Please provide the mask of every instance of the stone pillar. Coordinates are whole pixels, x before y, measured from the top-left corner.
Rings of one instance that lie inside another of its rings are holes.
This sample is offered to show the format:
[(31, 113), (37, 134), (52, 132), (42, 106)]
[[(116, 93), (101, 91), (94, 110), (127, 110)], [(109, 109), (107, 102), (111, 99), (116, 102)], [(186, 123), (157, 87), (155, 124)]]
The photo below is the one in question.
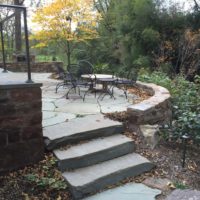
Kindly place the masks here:
[(0, 173), (16, 169), (20, 167), (24, 167), (25, 165), (37, 162), (43, 158), (44, 148), (42, 130), (42, 115), (41, 88), (42, 84), (35, 83), (27, 84), (21, 83), (23, 84), (16, 84), (0, 85)]

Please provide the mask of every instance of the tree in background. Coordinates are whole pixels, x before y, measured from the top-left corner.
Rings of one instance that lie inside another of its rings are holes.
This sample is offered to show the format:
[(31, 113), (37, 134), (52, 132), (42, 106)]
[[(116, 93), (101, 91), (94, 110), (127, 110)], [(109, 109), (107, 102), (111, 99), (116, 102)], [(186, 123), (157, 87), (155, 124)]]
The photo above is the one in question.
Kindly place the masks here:
[[(192, 42), (192, 48), (188, 48), (187, 42), (188, 41), (188, 30), (196, 38), (200, 23), (199, 2), (194, 0), (194, 8), (190, 13), (183, 11), (181, 6), (172, 2), (170, 4), (165, 1), (157, 0), (105, 0), (103, 1), (95, 0), (95, 5), (98, 12), (101, 13), (102, 18), (98, 27), (99, 37), (95, 42), (91, 41), (90, 45), (91, 45), (91, 57), (95, 58), (97, 64), (102, 63), (105, 67), (105, 63), (112, 68), (113, 72), (119, 70), (124, 66), (129, 69), (132, 68), (147, 67), (153, 70), (160, 70), (165, 72), (172, 76), (181, 73), (188, 73), (195, 70), (184, 69), (191, 67), (197, 69), (198, 62), (197, 62), (198, 57), (196, 51), (198, 47), (198, 40), (196, 39)], [(183, 52), (184, 48), (190, 51)], [(192, 57), (193, 59), (188, 55), (197, 55)], [(194, 58), (196, 61), (192, 62)]]
[[(98, 38), (100, 49), (99, 47), (100, 53), (97, 53), (101, 63), (109, 59), (109, 64), (113, 69), (113, 71), (124, 70), (122, 67), (129, 68), (137, 67), (140, 63), (142, 59), (148, 62), (147, 55), (152, 54), (152, 50), (154, 50), (157, 48), (159, 39), (159, 32), (155, 28), (155, 23), (157, 15), (154, 2), (150, 0), (134, 0), (136, 1), (128, 0), (125, 1), (121, 0), (111, 0), (109, 1), (105, 1), (103, 5), (99, 6), (101, 1), (96, 1), (96, 5), (98, 12), (100, 12), (102, 16), (98, 29), (100, 37)], [(93, 55), (93, 57), (97, 57)]]
[(56, 1), (48, 5), (37, 10), (34, 21), (37, 23), (40, 28), (41, 29), (34, 34), (34, 38), (39, 41), (37, 47), (46, 46), (52, 42), (56, 42), (57, 45), (67, 54), (68, 60), (68, 65), (70, 65), (70, 58), (71, 54), (75, 47), (77, 43), (79, 43), (87, 41), (97, 37), (96, 27), (98, 15), (93, 8), (93, 0), (56, 0)]

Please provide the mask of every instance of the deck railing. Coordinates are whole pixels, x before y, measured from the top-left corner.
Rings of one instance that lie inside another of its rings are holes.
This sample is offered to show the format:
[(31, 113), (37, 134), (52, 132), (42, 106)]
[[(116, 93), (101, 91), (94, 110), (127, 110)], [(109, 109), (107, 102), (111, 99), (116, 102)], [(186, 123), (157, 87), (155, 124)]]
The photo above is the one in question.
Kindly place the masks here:
[(5, 22), (13, 17), (15, 17), (16, 13), (15, 13), (17, 9), (18, 10), (23, 13), (24, 27), (25, 40), (26, 54), (27, 72), (27, 79), (26, 83), (31, 83), (33, 82), (31, 78), (31, 70), (30, 61), (29, 44), (28, 32), (27, 19), (27, 11), (26, 7), (22, 6), (14, 5), (0, 4), (0, 8), (5, 8), (9, 9), (10, 8), (14, 9), (15, 11), (14, 13), (6, 17), (0, 21), (0, 25), (1, 43), (2, 50), (3, 64), (3, 68), (4, 68), (3, 72), (7, 72), (6, 62), (5, 47), (4, 42), (5, 44), (3, 31), (4, 27), (4, 24)]

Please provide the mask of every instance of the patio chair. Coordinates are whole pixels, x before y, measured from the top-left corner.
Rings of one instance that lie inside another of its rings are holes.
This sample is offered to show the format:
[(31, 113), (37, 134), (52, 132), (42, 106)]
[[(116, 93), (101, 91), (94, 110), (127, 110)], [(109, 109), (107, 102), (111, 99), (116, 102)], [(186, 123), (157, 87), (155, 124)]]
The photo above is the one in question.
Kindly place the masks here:
[(81, 75), (86, 74), (93, 74), (94, 68), (92, 64), (87, 60), (80, 60), (79, 59), (78, 64), (80, 67), (80, 71), (79, 71)]
[(128, 87), (132, 86), (136, 83), (137, 77), (137, 72), (135, 68), (131, 68), (133, 69), (128, 70), (128, 73), (124, 68), (123, 72), (121, 72), (117, 75), (118, 77), (115, 81), (115, 83), (116, 87), (120, 87), (120, 89), (122, 89), (127, 100), (127, 93)]
[(93, 93), (94, 91), (95, 97), (96, 99), (96, 90), (97, 92), (96, 85), (96, 75), (94, 73), (94, 67), (89, 61), (84, 59), (85, 60), (79, 60), (78, 65), (79, 63), (80, 68), (80, 72), (81, 76), (85, 74), (88, 75), (89, 79), (88, 77), (89, 85), (89, 90), (85, 92), (84, 97), (85, 100), (85, 97), (88, 93), (92, 91)]
[(94, 80), (93, 82), (91, 78), (86, 79), (82, 79), (81, 75), (82, 76), (84, 74), (89, 74), (87, 75), (92, 76), (93, 70), (92, 65), (87, 61), (84, 60), (80, 61), (79, 60), (78, 64), (71, 64), (68, 68), (68, 70), (71, 82), (71, 87), (67, 93), (66, 96), (67, 100), (69, 98), (68, 96), (70, 92), (70, 91), (74, 89), (75, 93), (77, 88), (78, 90), (79, 97), (80, 95), (81, 97), (80, 92), (80, 88), (83, 87), (88, 88), (84, 94), (83, 96), (83, 100), (84, 102), (85, 98), (86, 95), (94, 85)]
[(70, 82), (71, 84), (70, 76), (69, 78), (69, 73), (65, 71), (62, 67), (58, 66), (56, 66), (56, 70), (58, 75), (58, 79), (60, 79), (63, 81), (59, 83), (56, 85), (56, 94), (58, 90), (58, 88), (63, 86), (63, 87), (71, 85)]

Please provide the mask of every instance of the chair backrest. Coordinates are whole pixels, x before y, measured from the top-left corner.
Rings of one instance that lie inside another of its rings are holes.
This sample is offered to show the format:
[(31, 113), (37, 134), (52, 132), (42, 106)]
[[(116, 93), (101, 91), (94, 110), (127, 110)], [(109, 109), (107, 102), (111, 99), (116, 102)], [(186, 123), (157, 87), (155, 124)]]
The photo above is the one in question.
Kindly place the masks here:
[(80, 72), (80, 66), (77, 64), (70, 64), (70, 67), (69, 65), (67, 69), (68, 71), (71, 75), (72, 76), (77, 79), (78, 77), (79, 79), (81, 75)]
[(127, 79), (132, 80), (130, 81), (136, 82), (138, 74), (138, 70), (135, 68), (131, 68), (128, 72)]
[(66, 71), (65, 73), (65, 71), (61, 66), (57, 65), (56, 66), (56, 71), (59, 76), (59, 78), (64, 79)]
[(119, 79), (123, 81), (123, 80), (127, 80), (128, 78), (129, 71), (127, 69), (127, 67), (126, 69), (123, 65), (118, 71), (116, 71), (114, 75)]
[(79, 70), (80, 75), (85, 74), (93, 74), (93, 71), (94, 67), (93, 66), (89, 61), (85, 60), (80, 60), (78, 63), (78, 64), (80, 67), (80, 72)]

